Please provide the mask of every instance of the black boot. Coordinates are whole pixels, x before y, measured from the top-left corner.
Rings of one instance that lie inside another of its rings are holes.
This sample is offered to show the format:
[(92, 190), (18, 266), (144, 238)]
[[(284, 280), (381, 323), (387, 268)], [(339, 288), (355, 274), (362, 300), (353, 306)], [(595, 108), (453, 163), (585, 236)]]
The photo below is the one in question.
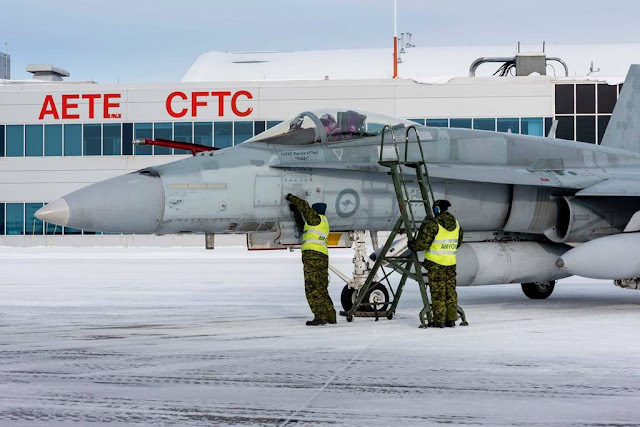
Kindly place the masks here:
[(335, 311), (335, 310), (333, 311), (328, 313), (327, 319), (327, 323), (330, 324), (336, 324), (337, 322), (337, 317)]
[(445, 323), (445, 327), (454, 327), (456, 326), (455, 321), (451, 321), (447, 320)]
[(445, 322), (434, 322), (433, 327), (438, 328), (445, 328)]
[(314, 326), (323, 325), (327, 324), (327, 320), (323, 319), (313, 318), (315, 319), (306, 322), (306, 325), (309, 326)]

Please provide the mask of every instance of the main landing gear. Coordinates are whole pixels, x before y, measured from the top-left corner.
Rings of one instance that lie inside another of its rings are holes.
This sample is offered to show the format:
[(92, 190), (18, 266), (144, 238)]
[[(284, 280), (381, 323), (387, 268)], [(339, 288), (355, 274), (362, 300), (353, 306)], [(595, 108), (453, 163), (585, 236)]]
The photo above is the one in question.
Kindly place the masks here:
[(522, 283), (521, 286), (523, 292), (528, 298), (533, 299), (545, 299), (549, 297), (552, 293), (555, 287), (556, 281), (548, 281), (546, 282)]

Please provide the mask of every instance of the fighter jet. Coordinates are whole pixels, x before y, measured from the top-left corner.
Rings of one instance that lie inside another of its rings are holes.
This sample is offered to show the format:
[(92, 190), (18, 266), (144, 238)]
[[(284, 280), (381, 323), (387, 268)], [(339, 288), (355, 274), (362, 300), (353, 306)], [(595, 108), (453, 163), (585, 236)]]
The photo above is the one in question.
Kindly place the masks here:
[[(453, 212), (465, 230), (465, 242), (458, 255), (458, 285), (520, 283), (529, 298), (546, 298), (552, 293), (556, 280), (572, 275), (615, 280), (619, 286), (640, 288), (640, 154), (640, 65), (633, 65), (630, 71), (601, 145), (541, 137), (477, 130), (427, 127), (396, 118), (345, 108), (328, 108), (305, 111), (235, 147), (208, 151), (193, 150), (194, 156), (93, 184), (60, 198), (39, 210), (35, 216), (46, 222), (81, 229), (109, 232), (166, 234), (175, 233), (247, 233), (250, 247), (287, 247), (301, 242), (285, 197), (290, 192), (312, 203), (325, 202), (333, 236), (329, 242), (339, 246), (367, 231), (389, 231), (400, 214), (389, 169), (378, 163), (386, 148), (381, 146), (382, 133), (403, 135), (409, 126), (417, 126), (405, 149), (409, 160), (418, 155), (418, 142), (424, 149), (436, 199), (449, 199)], [(410, 190), (419, 195), (418, 183), (409, 184)], [(407, 176), (416, 173), (407, 167)]]

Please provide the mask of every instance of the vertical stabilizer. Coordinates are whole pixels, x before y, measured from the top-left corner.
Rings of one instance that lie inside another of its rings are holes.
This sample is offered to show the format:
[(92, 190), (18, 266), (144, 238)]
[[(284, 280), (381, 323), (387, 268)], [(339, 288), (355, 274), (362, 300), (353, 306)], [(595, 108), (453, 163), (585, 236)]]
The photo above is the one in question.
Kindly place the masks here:
[(614, 109), (613, 114), (605, 132), (601, 145), (616, 148), (623, 149), (636, 152), (640, 152), (640, 65), (631, 65), (630, 69), (627, 75), (622, 91)]

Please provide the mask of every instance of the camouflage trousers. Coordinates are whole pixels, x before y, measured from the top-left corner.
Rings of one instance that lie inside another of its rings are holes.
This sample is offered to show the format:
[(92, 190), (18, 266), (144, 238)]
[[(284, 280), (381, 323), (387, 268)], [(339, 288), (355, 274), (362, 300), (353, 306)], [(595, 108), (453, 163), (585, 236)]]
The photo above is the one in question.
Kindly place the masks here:
[(328, 291), (328, 256), (322, 253), (311, 250), (304, 250), (302, 254), (303, 267), (305, 283), (305, 293), (310, 308), (315, 318), (328, 320), (332, 322), (336, 320), (336, 314), (333, 303)]
[(428, 261), (425, 266), (428, 271), (427, 275), (429, 283), (434, 315), (434, 322), (454, 321), (457, 320), (457, 308), (458, 302), (456, 288), (456, 266), (442, 266)]

